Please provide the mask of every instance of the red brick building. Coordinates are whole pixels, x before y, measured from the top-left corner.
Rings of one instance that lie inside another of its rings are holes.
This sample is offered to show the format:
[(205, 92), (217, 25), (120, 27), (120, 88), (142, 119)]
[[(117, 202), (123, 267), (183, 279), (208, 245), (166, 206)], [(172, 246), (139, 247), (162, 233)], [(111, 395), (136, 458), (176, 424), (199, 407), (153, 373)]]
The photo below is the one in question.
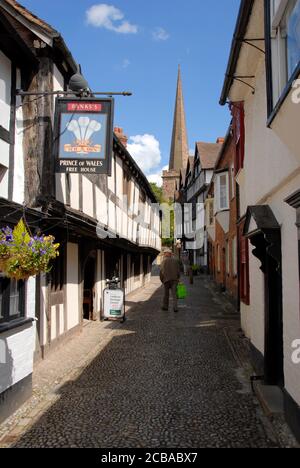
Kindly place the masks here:
[(206, 223), (208, 235), (208, 241), (209, 271), (223, 290), (228, 292), (231, 297), (237, 302), (238, 298), (238, 233), (237, 222), (238, 218), (237, 209), (237, 194), (235, 178), (235, 169), (236, 149), (232, 127), (230, 126), (220, 154), (215, 166), (214, 176), (210, 186), (206, 203)]

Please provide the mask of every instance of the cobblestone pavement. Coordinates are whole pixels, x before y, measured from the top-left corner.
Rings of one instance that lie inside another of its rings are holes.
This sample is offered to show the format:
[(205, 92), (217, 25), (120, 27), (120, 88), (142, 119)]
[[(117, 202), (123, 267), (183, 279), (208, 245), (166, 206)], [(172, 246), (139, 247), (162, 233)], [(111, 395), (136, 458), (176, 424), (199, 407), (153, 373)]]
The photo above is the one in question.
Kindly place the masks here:
[[(158, 278), (153, 278), (152, 283), (136, 295), (126, 323), (90, 324), (101, 331), (102, 343), (96, 343), (97, 333), (91, 333), (90, 344), (93, 348), (85, 362), (79, 363), (75, 352), (77, 367), (68, 375), (62, 376), (53, 390), (46, 377), (47, 363), (40, 371), (40, 379), (44, 378), (43, 388), (39, 412), (34, 406), (22, 414), (23, 420), (1, 442), (7, 446), (24, 447), (174, 448), (227, 447), (278, 447), (280, 444), (272, 427), (250, 390), (247, 345), (240, 332), (238, 319), (229, 302), (215, 292), (207, 278), (197, 278), (194, 285), (189, 287), (189, 298), (181, 304), (179, 313), (161, 311), (162, 292)], [(62, 361), (68, 347), (76, 348), (76, 343), (82, 338), (78, 338), (55, 354)]]

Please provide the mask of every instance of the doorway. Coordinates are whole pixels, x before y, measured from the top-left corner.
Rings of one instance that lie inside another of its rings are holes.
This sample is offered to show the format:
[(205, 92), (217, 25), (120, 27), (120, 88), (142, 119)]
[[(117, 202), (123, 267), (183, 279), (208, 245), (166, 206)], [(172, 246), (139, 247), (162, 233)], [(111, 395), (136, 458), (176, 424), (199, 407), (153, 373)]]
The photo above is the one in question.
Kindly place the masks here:
[(83, 299), (83, 320), (94, 320), (94, 310), (95, 288), (96, 261), (94, 257), (88, 257), (85, 265), (84, 272), (84, 276)]
[(247, 216), (245, 226), (244, 233), (254, 247), (253, 255), (261, 261), (261, 270), (264, 274), (264, 319), (265, 335), (264, 366), (264, 378), (265, 384), (284, 387), (284, 362), (283, 339), (283, 306), (282, 283), (282, 264), (281, 231), (280, 226), (269, 206), (263, 205), (248, 208)]

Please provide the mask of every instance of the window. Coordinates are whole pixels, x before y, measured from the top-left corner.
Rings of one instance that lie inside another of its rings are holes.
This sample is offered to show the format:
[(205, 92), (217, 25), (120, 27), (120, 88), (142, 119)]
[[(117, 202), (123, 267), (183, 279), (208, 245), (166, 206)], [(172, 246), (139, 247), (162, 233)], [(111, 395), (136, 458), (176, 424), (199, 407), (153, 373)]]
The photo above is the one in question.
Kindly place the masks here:
[(270, 27), (271, 45), (273, 96), (273, 107), (275, 106), (286, 86), (292, 77), (298, 66), (300, 61), (300, 0), (271, 0), (271, 18)]
[(0, 278), (0, 323), (10, 322), (17, 319), (23, 318), (25, 315), (25, 285), (23, 281), (10, 280), (6, 278)]
[(65, 282), (65, 261), (66, 249), (64, 245), (60, 245), (60, 256), (55, 259), (51, 272), (51, 288), (52, 292), (57, 292), (62, 290)]
[(228, 172), (225, 172), (220, 174), (216, 174), (216, 212), (228, 210), (229, 208), (229, 179)]

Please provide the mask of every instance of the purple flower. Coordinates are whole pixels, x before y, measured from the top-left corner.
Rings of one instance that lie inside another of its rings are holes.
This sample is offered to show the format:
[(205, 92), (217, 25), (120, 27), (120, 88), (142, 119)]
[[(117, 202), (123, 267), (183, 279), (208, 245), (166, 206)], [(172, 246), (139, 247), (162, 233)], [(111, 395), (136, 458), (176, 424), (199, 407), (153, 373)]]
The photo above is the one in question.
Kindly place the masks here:
[(13, 231), (12, 230), (9, 226), (6, 227), (1, 229), (1, 231), (4, 233), (2, 234), (8, 235), (12, 235)]
[(46, 250), (40, 249), (40, 253), (42, 256), (46, 255)]

